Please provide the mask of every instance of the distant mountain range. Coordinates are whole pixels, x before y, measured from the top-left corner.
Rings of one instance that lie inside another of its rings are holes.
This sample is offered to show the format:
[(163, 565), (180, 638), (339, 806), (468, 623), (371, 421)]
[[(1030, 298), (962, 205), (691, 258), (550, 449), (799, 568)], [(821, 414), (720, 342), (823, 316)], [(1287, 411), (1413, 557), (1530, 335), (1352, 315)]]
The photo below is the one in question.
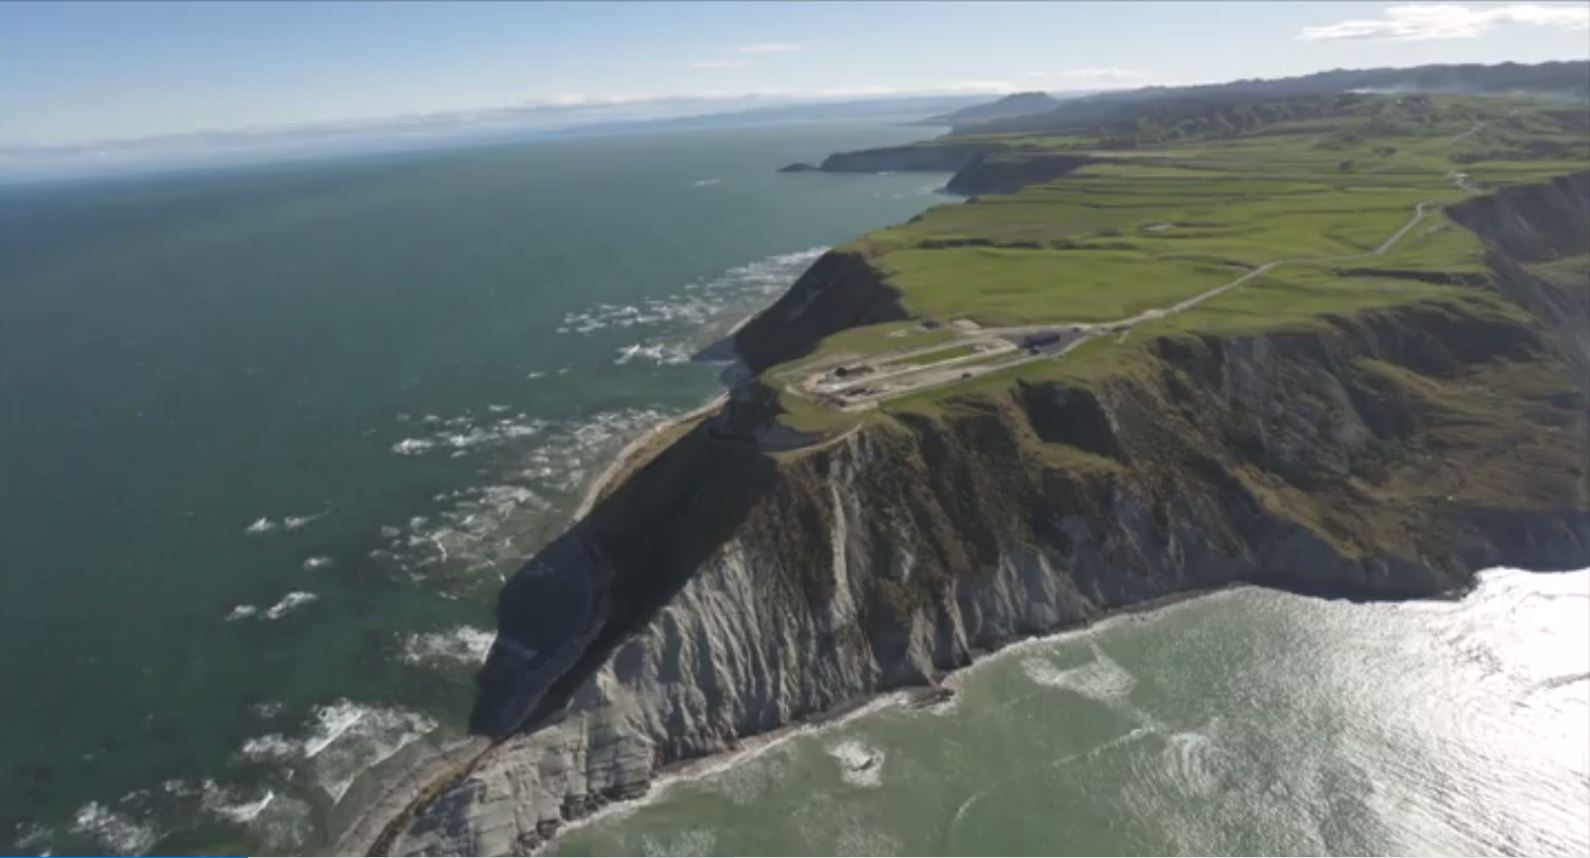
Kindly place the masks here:
[(600, 101), (513, 106), (483, 111), (437, 113), (302, 125), (187, 133), (142, 138), (53, 145), (0, 144), (0, 183), (72, 176), (228, 165), (286, 158), (401, 151), (487, 143), (507, 143), (542, 138), (609, 135), (677, 130), (761, 126), (830, 121), (862, 121), (904, 124), (987, 101), (987, 93), (883, 96), (860, 98), (796, 98), (787, 96), (687, 97), (608, 103)]
[[(986, 108), (987, 94), (957, 94), (878, 97), (874, 98), (799, 102), (669, 117), (587, 123), (569, 126), (559, 133), (572, 135), (619, 133), (676, 129), (734, 127), (846, 120), (882, 120), (913, 124), (955, 124), (921, 117), (946, 110), (953, 111), (943, 116), (954, 116), (968, 109)], [(1055, 106), (1062, 102), (1050, 98)]]
[(921, 120), (919, 124), (930, 125), (948, 125), (958, 127), (999, 120), (1009, 119), (1045, 113), (1059, 108), (1064, 102), (1044, 92), (1035, 91), (1011, 94), (993, 102), (980, 104)]
[[(1417, 67), (1327, 71), (1303, 76), (1265, 80), (1250, 79), (1221, 84), (1180, 87), (1153, 87), (1097, 94), (1063, 101), (1048, 110), (989, 120), (953, 123), (952, 135), (1046, 131), (1062, 131), (1127, 118), (1155, 108), (1168, 108), (1189, 102), (1239, 104), (1262, 100), (1357, 91), (1532, 95), (1578, 101), (1590, 100), (1590, 61), (1566, 61), (1527, 65), (1508, 63), (1493, 65), (1429, 65)], [(983, 105), (990, 110), (1006, 100)]]

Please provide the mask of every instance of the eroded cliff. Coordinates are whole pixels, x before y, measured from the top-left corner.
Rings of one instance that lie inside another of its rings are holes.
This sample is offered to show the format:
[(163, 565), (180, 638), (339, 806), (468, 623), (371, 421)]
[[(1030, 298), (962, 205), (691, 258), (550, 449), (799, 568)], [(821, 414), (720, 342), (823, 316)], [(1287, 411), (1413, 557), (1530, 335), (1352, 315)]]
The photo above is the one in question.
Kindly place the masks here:
[[(1543, 270), (1540, 265), (1585, 251), (1578, 236), (1547, 224), (1586, 215), (1587, 195), (1571, 178), (1564, 194), (1496, 199), (1456, 218), (1490, 242), (1493, 274), (1472, 286), (1524, 310), (1497, 313), (1488, 302), (1427, 300), (1320, 319), (1318, 324), (1243, 336), (1167, 335), (1143, 343), (1133, 359), (1085, 379), (1013, 380), (1007, 387), (874, 417), (836, 439), (795, 451), (769, 452), (746, 440), (755, 428), (706, 420), (642, 468), (521, 574), (537, 581), (601, 581), (605, 596), (583, 653), (558, 681), (527, 696), (514, 653), (514, 617), (545, 609), (551, 583), (504, 595), (504, 634), (483, 677), (482, 723), (524, 724), (377, 846), (411, 854), (509, 854), (533, 850), (568, 820), (645, 791), (660, 769), (886, 689), (926, 684), (1000, 645), (1175, 593), (1247, 582), (1324, 595), (1371, 599), (1427, 596), (1464, 588), (1476, 569), (1498, 564), (1544, 569), (1590, 566), (1590, 499), (1584, 356), (1590, 332), (1583, 267)], [(889, 311), (887, 286), (838, 259), (752, 323), (754, 367), (796, 355), (823, 332)], [(817, 306), (842, 315), (805, 325), (800, 316)], [(738, 422), (773, 419), (751, 409)]]
[(785, 173), (816, 172), (847, 173), (915, 172), (953, 172), (944, 190), (964, 196), (1013, 192), (1025, 186), (1061, 177), (1086, 164), (1106, 160), (1095, 156), (1024, 149), (997, 143), (978, 144), (897, 146), (832, 154), (816, 166), (805, 163), (790, 164), (778, 170)]

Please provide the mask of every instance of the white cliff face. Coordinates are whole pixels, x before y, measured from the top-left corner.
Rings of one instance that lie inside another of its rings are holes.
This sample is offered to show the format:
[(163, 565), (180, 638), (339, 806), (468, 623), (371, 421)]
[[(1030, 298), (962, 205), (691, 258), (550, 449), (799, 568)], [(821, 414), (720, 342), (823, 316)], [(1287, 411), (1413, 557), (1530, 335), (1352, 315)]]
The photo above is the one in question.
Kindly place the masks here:
[[(566, 822), (644, 793), (664, 765), (734, 749), (738, 742), (888, 689), (927, 685), (985, 651), (1161, 597), (1242, 581), (1354, 598), (1407, 598), (1461, 588), (1480, 567), (1578, 568), (1590, 563), (1590, 504), (1582, 478), (1583, 400), (1562, 351), (1528, 330), (1438, 306), (1372, 313), (1308, 332), (1226, 339), (1188, 338), (1149, 345), (1152, 372), (1086, 388), (1027, 383), (944, 416), (881, 420), (833, 444), (763, 462), (765, 480), (744, 491), (747, 455), (713, 471), (723, 453), (708, 437), (631, 479), (656, 483), (613, 495), (596, 554), (614, 559), (615, 588), (667, 571), (684, 583), (611, 637), (617, 647), (580, 681), (559, 721), (502, 741), (381, 846), (399, 854), (520, 854), (534, 850)], [(1469, 479), (1493, 459), (1484, 419), (1538, 456), (1514, 482)], [(1561, 392), (1509, 399), (1506, 380), (1524, 371), (1562, 377)], [(702, 515), (732, 516), (699, 556), (662, 535), (703, 532)], [(1486, 406), (1454, 421), (1445, 408), (1481, 391)], [(1453, 467), (1431, 472), (1430, 449), (1439, 449)], [(1388, 384), (1415, 377), (1418, 396)]]
[[(393, 845), (397, 854), (520, 854), (537, 846), (567, 819), (578, 818), (610, 801), (644, 794), (659, 762), (729, 750), (739, 737), (768, 731), (877, 687), (880, 672), (862, 636), (844, 632), (855, 627), (860, 586), (847, 578), (848, 516), (844, 479), (833, 482), (832, 563), (837, 585), (828, 603), (813, 611), (790, 612), (778, 561), (760, 556), (738, 538), (727, 543), (701, 567), (699, 574), (639, 633), (620, 646), (603, 667), (580, 687), (562, 723), (503, 742), (469, 777), (446, 793)], [(849, 447), (837, 458), (852, 459)]]
[[(1068, 556), (1051, 546), (1003, 544), (992, 570), (955, 579), (939, 603), (918, 605), (903, 619), (862, 611), (876, 596), (877, 581), (909, 581), (910, 553), (922, 535), (909, 525), (880, 530), (865, 523), (899, 520), (902, 511), (882, 509), (857, 522), (865, 500), (847, 479), (848, 469), (867, 470), (860, 436), (833, 453), (828, 554), (833, 591), (825, 600), (809, 606), (789, 597), (787, 558), (768, 554), (754, 534), (724, 544), (667, 606), (580, 687), (561, 723), (509, 739), (486, 755), (473, 773), (439, 797), (391, 845), (395, 854), (521, 854), (534, 850), (562, 825), (612, 802), (642, 796), (663, 763), (731, 750), (738, 738), (763, 733), (885, 688), (929, 682), (942, 670), (965, 664), (976, 653), (1013, 639), (1083, 621), (1104, 606), (1161, 595), (1191, 586), (1205, 586), (1215, 577), (1236, 578), (1256, 557), (1219, 558), (1196, 522), (1184, 520), (1161, 530), (1138, 501), (1121, 491), (1111, 498), (1112, 526), (1081, 515), (1061, 515), (1055, 523), (1071, 549)], [(1297, 528), (1261, 554), (1271, 562), (1328, 577), (1342, 562), (1305, 531)], [(1102, 589), (1097, 569), (1141, 569), (1113, 591)], [(902, 546), (882, 568), (870, 564), (876, 539)], [(1214, 577), (1209, 570), (1225, 566), (1231, 571)]]

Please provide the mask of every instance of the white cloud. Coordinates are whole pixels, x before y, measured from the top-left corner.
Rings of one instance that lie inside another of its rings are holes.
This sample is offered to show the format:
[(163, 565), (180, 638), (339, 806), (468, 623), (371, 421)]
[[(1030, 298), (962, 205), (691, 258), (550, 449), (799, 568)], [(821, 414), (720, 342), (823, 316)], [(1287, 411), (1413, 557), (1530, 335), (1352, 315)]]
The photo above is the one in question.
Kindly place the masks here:
[(804, 45), (788, 43), (770, 43), (745, 44), (736, 49), (739, 54), (773, 54), (798, 52), (804, 50)]
[(1001, 80), (968, 80), (949, 83), (939, 87), (938, 91), (955, 94), (962, 93), (979, 93), (983, 92), (1000, 93), (1013, 92), (1021, 88), (1010, 82)]
[(544, 103), (555, 106), (578, 106), (593, 103), (594, 97), (581, 93), (559, 93), (545, 99)]
[(1590, 5), (1581, 3), (1565, 5), (1513, 4), (1495, 6), (1470, 6), (1454, 4), (1427, 4), (1388, 6), (1380, 17), (1372, 19), (1351, 19), (1333, 24), (1305, 27), (1297, 38), (1304, 41), (1383, 38), (1405, 40), (1421, 40), (1474, 38), (1500, 25), (1513, 24), (1574, 30), (1590, 29)]
[(946, 95), (980, 94), (984, 93), (1001, 94), (1016, 92), (1023, 88), (1008, 81), (998, 80), (966, 80), (925, 87), (905, 87), (874, 84), (829, 88), (812, 93), (782, 93), (791, 97), (844, 98), (864, 98), (898, 96)]
[[(526, 101), (517, 106), (500, 109), (494, 113), (509, 113), (522, 109), (534, 109), (540, 107), (574, 108), (585, 107), (611, 107), (645, 103), (653, 101), (671, 99), (677, 97), (647, 93), (634, 93), (607, 95), (592, 95), (581, 93), (559, 93)], [(437, 113), (426, 118), (447, 117), (457, 117), (452, 113)]]
[(748, 64), (744, 61), (732, 60), (705, 60), (690, 63), (690, 68), (701, 70), (721, 70), (745, 68)]
[(1128, 80), (1146, 77), (1145, 72), (1114, 67), (1089, 67), (1069, 70), (1060, 73), (1060, 77), (1077, 80), (1091, 80), (1095, 81), (1108, 80)]
[(1027, 72), (1025, 76), (1029, 79), (1040, 80), (1048, 79), (1048, 73), (1040, 71)]
[(899, 88), (882, 85), (860, 85), (851, 87), (829, 88), (818, 91), (815, 95), (822, 98), (838, 98), (884, 96), (894, 95), (903, 92)]

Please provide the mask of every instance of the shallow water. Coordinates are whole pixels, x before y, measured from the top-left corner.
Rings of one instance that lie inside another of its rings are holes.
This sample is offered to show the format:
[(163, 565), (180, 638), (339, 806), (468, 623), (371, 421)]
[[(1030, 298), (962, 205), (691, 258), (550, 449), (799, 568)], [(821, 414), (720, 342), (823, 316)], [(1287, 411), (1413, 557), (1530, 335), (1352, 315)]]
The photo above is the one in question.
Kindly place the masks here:
[(777, 166), (839, 150), (922, 138), (923, 128), (829, 125), (536, 143), (0, 190), (0, 524), (6, 570), (0, 582), (0, 851), (294, 851), (321, 845), (369, 791), (372, 764), (394, 765), (454, 736), (473, 698), (470, 677), (491, 635), (493, 599), (503, 576), (561, 525), (585, 485), (631, 435), (716, 393), (716, 367), (686, 362), (693, 351), (781, 291), (826, 246), (908, 217), (933, 202), (941, 176), (777, 176)]
[(556, 854), (1584, 854), (1590, 850), (1590, 570), (1555, 575), (1495, 570), (1463, 601), (1364, 605), (1313, 599), (1253, 588), (1226, 591), (1078, 632), (1014, 646), (954, 677), (954, 701), (926, 711), (892, 706), (829, 728), (805, 731), (704, 778), (674, 781), (640, 802), (554, 840)]

